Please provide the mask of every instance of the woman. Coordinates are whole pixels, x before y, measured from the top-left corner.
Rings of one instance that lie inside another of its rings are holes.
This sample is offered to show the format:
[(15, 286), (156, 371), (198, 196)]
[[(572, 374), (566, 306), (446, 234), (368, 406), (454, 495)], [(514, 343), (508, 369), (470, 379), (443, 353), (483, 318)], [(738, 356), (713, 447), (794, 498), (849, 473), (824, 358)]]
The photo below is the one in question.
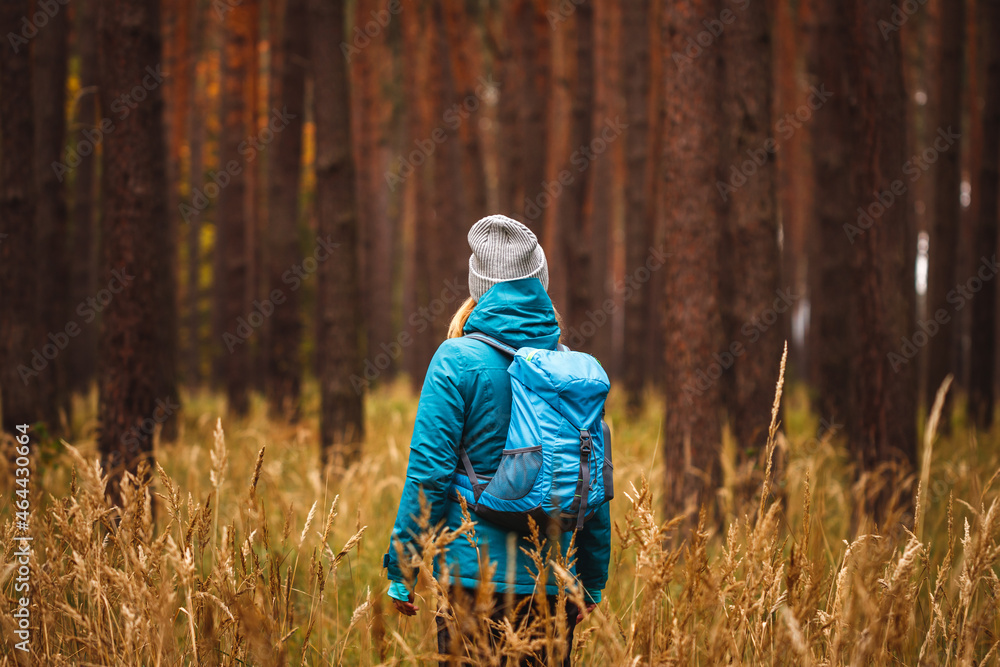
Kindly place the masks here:
[[(470, 298), (460, 307), (449, 326), (448, 339), (441, 344), (430, 363), (422, 388), (412, 438), (406, 479), (390, 545), (384, 560), (391, 583), (389, 593), (401, 614), (412, 615), (417, 611), (399, 563), (399, 554), (417, 554), (421, 489), (430, 512), (429, 525), (456, 529), (463, 521), (462, 509), (448, 490), (459, 463), (459, 447), (463, 444), (475, 471), (491, 476), (499, 464), (510, 422), (511, 390), (507, 369), (511, 359), (483, 342), (461, 336), (480, 331), (511, 346), (556, 349), (560, 333), (556, 312), (547, 294), (548, 274), (545, 256), (534, 235), (525, 225), (499, 214), (479, 220), (467, 234), (472, 251), (469, 263)], [(539, 610), (529, 599), (535, 591), (535, 566), (521, 547), (531, 549), (525, 535), (514, 534), (474, 514), (475, 532), (473, 541), (461, 536), (446, 547), (445, 564), (452, 587), (448, 598), (454, 608), (463, 600), (474, 599), (481, 582), (488, 581), (494, 588), (492, 618), (497, 621), (517, 610), (511, 624)], [(575, 542), (575, 573), (584, 590), (588, 612), (601, 601), (610, 555), (610, 520), (607, 503), (578, 532)], [(476, 642), (456, 626), (453, 615), (447, 619), (438, 614), (438, 653), (476, 658), (476, 651), (491, 650), (490, 646), (469, 647)], [(584, 614), (571, 603), (566, 608), (566, 626), (559, 635), (568, 638), (563, 665), (568, 665), (574, 627)], [(551, 606), (559, 589), (551, 582), (545, 592)], [(488, 558), (493, 567), (481, 573), (480, 556)], [(560, 545), (565, 556), (571, 533), (564, 534)]]

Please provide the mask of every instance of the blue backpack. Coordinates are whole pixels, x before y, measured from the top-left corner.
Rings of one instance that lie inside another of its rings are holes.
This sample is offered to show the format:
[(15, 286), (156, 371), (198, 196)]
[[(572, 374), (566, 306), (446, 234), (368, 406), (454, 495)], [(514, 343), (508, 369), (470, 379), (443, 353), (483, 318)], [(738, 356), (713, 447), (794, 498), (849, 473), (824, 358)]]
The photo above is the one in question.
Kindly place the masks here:
[(471, 511), (479, 516), (509, 529), (524, 532), (528, 530), (528, 516), (532, 517), (543, 531), (553, 522), (564, 532), (579, 529), (601, 506), (613, 498), (613, 471), (609, 428), (603, 420), (605, 403), (610, 384), (608, 376), (596, 359), (588, 354), (570, 351), (563, 345), (557, 351), (527, 347), (516, 349), (483, 334), (471, 333), (464, 337), (481, 341), (513, 358), (508, 370), (511, 381), (512, 401), (509, 431), (498, 469), (491, 477), (476, 474), (462, 442), (459, 450), (461, 466), (454, 476), (452, 487), (454, 496), (465, 498)]

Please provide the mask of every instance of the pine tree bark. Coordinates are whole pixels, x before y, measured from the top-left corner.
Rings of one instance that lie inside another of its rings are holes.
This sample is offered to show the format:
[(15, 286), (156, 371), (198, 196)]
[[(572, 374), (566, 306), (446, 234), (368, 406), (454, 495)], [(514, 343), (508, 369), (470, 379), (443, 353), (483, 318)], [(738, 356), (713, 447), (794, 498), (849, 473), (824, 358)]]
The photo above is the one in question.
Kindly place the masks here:
[(250, 380), (250, 344), (235, 332), (238, 320), (245, 315), (249, 287), (247, 203), (246, 175), (248, 168), (239, 152), (239, 146), (250, 132), (252, 112), (248, 107), (248, 84), (252, 63), (248, 59), (253, 31), (252, 24), (253, 13), (247, 3), (231, 6), (223, 19), (224, 37), (224, 57), (222, 103), (222, 122), (219, 173), (229, 175), (229, 183), (220, 189), (218, 201), (218, 240), (216, 251), (222, 258), (215, 263), (225, 276), (223, 290), (218, 296), (224, 301), (216, 306), (224, 313), (222, 321), (224, 335), (222, 349), (225, 384), (230, 410), (237, 415), (245, 415), (249, 409), (248, 387)]
[[(176, 240), (180, 227), (178, 217), (181, 213), (180, 208), (183, 186), (187, 176), (183, 154), (185, 144), (191, 136), (191, 115), (192, 99), (194, 92), (194, 75), (196, 60), (192, 43), (192, 20), (196, 20), (197, 6), (190, 0), (176, 0), (170, 9), (173, 14), (173, 22), (167, 39), (173, 42), (169, 67), (171, 74), (167, 95), (170, 99), (167, 106), (168, 120), (168, 178), (169, 182), (168, 207), (171, 223), (171, 235)], [(187, 359), (192, 355), (191, 347), (196, 341), (188, 330), (183, 352), (178, 348), (177, 353)], [(187, 291), (197, 288), (197, 284), (189, 282), (186, 286)], [(180, 314), (178, 305), (178, 326), (180, 326)], [(185, 220), (189, 223), (189, 215), (185, 215)], [(179, 275), (179, 265), (175, 270)]]
[[(260, 294), (265, 293), (269, 281), (264, 277), (261, 269), (264, 250), (261, 241), (265, 233), (261, 211), (261, 173), (267, 157), (241, 156), (245, 174), (245, 191), (246, 289), (244, 300), (248, 308)], [(260, 115), (260, 64), (258, 56), (258, 45), (261, 39), (261, 8), (259, 0), (241, 0), (242, 5), (249, 13), (249, 30), (245, 56), (248, 75), (246, 90), (247, 135), (261, 138), (260, 145), (264, 146), (265, 135), (261, 134), (262, 122)], [(248, 340), (247, 351), (248, 387), (265, 394), (265, 373), (264, 335), (257, 335)], [(269, 148), (263, 148), (265, 156)], [(266, 123), (269, 117), (262, 119)]]
[[(620, 32), (621, 12), (619, 4), (594, 2), (589, 59), (593, 90), (593, 112), (587, 136), (588, 160), (592, 155), (589, 166), (580, 177), (585, 177), (583, 215), (591, 239), (585, 250), (589, 256), (590, 271), (578, 277), (587, 283), (586, 306), (578, 318), (581, 324), (588, 322), (596, 329), (589, 339), (589, 350), (603, 365), (611, 378), (620, 378), (619, 366), (612, 354), (612, 333), (616, 316), (606, 302), (610, 296), (608, 275), (611, 241), (610, 230), (615, 221), (618, 195), (618, 169), (623, 163), (620, 136), (609, 132), (621, 118), (620, 89), (621, 65), (616, 40)], [(629, 267), (627, 271), (635, 271), (639, 267)]]
[[(184, 11), (168, 3), (168, 12), (161, 12), (161, 60), (168, 75), (165, 80), (156, 84), (165, 88), (160, 96), (163, 106), (165, 145), (167, 153), (165, 178), (167, 182), (166, 224), (153, 230), (154, 242), (161, 251), (152, 256), (158, 266), (154, 270), (158, 273), (162, 272), (169, 279), (157, 283), (157, 302), (161, 310), (162, 326), (157, 331), (159, 351), (156, 377), (157, 397), (171, 405), (180, 405), (177, 381), (179, 344), (178, 259), (179, 197), (176, 189), (179, 185), (180, 162), (173, 160), (174, 143), (180, 143), (178, 123), (183, 123), (188, 110), (178, 108), (182, 103), (186, 108), (189, 103), (186, 94), (180, 92), (179, 80), (186, 77), (181, 72), (186, 65), (181, 59), (187, 55), (187, 37), (181, 35), (179, 25)], [(166, 441), (176, 440), (179, 428), (179, 411), (173, 410), (161, 420), (161, 437)], [(165, 14), (170, 17), (169, 30), (164, 31), (163, 18)]]
[[(70, 256), (72, 281), (69, 289), (73, 308), (98, 292), (96, 276), (98, 260), (97, 210), (98, 206), (97, 156), (93, 150), (89, 155), (81, 157), (75, 172), (72, 212), (72, 246), (74, 251)], [(78, 15), (75, 28), (78, 48), (80, 90), (75, 104), (77, 129), (71, 143), (78, 146), (81, 141), (89, 141), (84, 133), (98, 125), (97, 58), (96, 24), (97, 20), (97, 0), (82, 0), (77, 6)], [(71, 391), (86, 392), (95, 378), (99, 324), (94, 322), (83, 328), (68, 353), (68, 385)]]
[[(976, 210), (974, 253), (971, 259), (979, 270), (984, 259), (994, 262), (998, 246), (998, 199), (1000, 195), (1000, 97), (1000, 43), (994, 38), (1000, 26), (1000, 3), (988, 2), (982, 5), (983, 20), (980, 24), (983, 37), (980, 42), (985, 62), (985, 104), (982, 110), (982, 154), (979, 178), (980, 196), (973, 194)], [(995, 401), (997, 324), (997, 276), (983, 281), (983, 288), (971, 301), (971, 357), (969, 380), (969, 413), (976, 424), (984, 433), (992, 426)]]
[[(36, 309), (39, 272), (44, 269), (39, 261), (39, 246), (36, 238), (35, 213), (37, 196), (34, 168), (34, 118), (32, 98), (32, 71), (29, 46), (22, 43), (15, 52), (13, 45), (6, 45), (14, 52), (5, 52), (0, 61), (0, 161), (0, 281), (4, 294), (0, 302), (0, 408), (2, 412), (2, 430), (15, 435), (17, 425), (37, 423), (42, 417), (38, 377), (32, 377), (32, 350), (39, 344), (36, 338), (40, 317)], [(20, 34), (22, 17), (29, 15), (30, 5), (27, 0), (0, 0), (0, 34)]]
[(813, 145), (823, 149), (813, 151), (814, 172), (813, 226), (808, 232), (811, 240), (808, 244), (808, 277), (810, 320), (808, 341), (810, 376), (817, 393), (814, 409), (831, 424), (845, 424), (857, 418), (851, 411), (849, 365), (852, 347), (850, 290), (845, 289), (845, 267), (849, 265), (854, 247), (845, 235), (843, 224), (856, 221), (855, 201), (859, 201), (851, 175), (855, 159), (852, 120), (857, 113), (854, 78), (845, 76), (841, 50), (849, 38), (847, 21), (843, 13), (831, 4), (816, 0), (811, 6), (809, 31), (813, 36), (808, 54), (811, 79), (819, 86), (825, 86), (832, 96), (815, 112), (810, 128)]
[[(647, 176), (657, 165), (649, 151), (650, 135), (649, 127), (650, 99), (654, 89), (650, 75), (650, 43), (649, 24), (651, 17), (649, 0), (637, 0), (625, 4), (623, 8), (622, 48), (623, 83), (628, 129), (624, 137), (626, 153), (625, 268), (629, 271), (643, 264), (649, 248), (652, 244), (653, 212), (647, 188)], [(625, 300), (624, 309), (623, 379), (630, 410), (635, 411), (639, 407), (646, 378), (647, 359), (645, 341), (648, 335), (649, 287), (647, 283), (636, 285), (630, 299)]]
[[(187, 304), (186, 322), (188, 346), (185, 356), (186, 380), (189, 387), (198, 387), (202, 381), (201, 360), (201, 260), (201, 212), (194, 207), (187, 215)], [(203, 118), (207, 105), (203, 88), (199, 82), (199, 64), (201, 60), (205, 19), (199, 9), (199, 0), (187, 0), (191, 5), (192, 46), (191, 97), (195, 111), (190, 117), (189, 130), (189, 141), (190, 163), (188, 179), (190, 193), (203, 187), (205, 124)]]
[[(780, 149), (772, 158), (776, 167), (776, 201), (780, 212), (781, 230), (781, 262), (782, 286), (788, 288), (799, 298), (783, 317), (780, 323), (784, 338), (789, 342), (789, 356), (785, 379), (806, 379), (808, 350), (800, 317), (806, 310), (808, 263), (806, 223), (811, 217), (813, 188), (812, 165), (809, 144), (812, 128), (807, 122), (789, 138), (779, 135)], [(786, 0), (779, 0), (774, 21), (775, 109), (778, 115), (793, 113), (802, 102), (799, 81), (804, 79), (804, 61), (807, 57), (803, 26), (808, 13), (808, 4)]]
[[(169, 397), (159, 393), (163, 388), (161, 328), (167, 326), (160, 284), (172, 279), (165, 263), (156, 258), (164, 253), (163, 236), (155, 231), (167, 229), (166, 145), (163, 129), (163, 104), (160, 86), (153, 86), (142, 103), (137, 105), (104, 139), (102, 249), (100, 285), (125, 284), (104, 309), (100, 341), (99, 446), (106, 470), (112, 475), (112, 496), (123, 469), (135, 471), (140, 462), (152, 456), (150, 421), (162, 422), (173, 410)], [(102, 109), (110, 109), (123, 82), (148, 80), (161, 58), (158, 0), (109, 0), (100, 3), (98, 27), (101, 46), (99, 76)]]
[[(433, 266), (428, 255), (434, 207), (433, 167), (428, 161), (418, 166), (411, 158), (418, 142), (428, 138), (433, 130), (436, 98), (432, 93), (432, 54), (435, 48), (433, 39), (426, 36), (430, 33), (429, 5), (413, 0), (404, 0), (402, 16), (403, 51), (416, 56), (404, 58), (404, 98), (407, 110), (407, 138), (398, 160), (413, 167), (405, 181), (404, 238), (411, 240), (405, 244), (407, 254), (404, 258), (404, 323), (413, 337), (413, 343), (406, 352), (406, 367), (412, 386), (419, 388), (438, 342), (428, 330), (428, 324), (414, 325), (414, 321), (425, 322), (426, 318), (420, 317), (419, 309), (430, 301), (431, 281), (427, 267)], [(401, 172), (403, 165), (393, 165), (395, 172)]]
[(750, 3), (727, 29), (721, 46), (725, 67), (725, 99), (726, 126), (729, 131), (723, 153), (725, 169), (719, 180), (733, 184), (733, 166), (745, 176), (745, 182), (735, 191), (718, 192), (725, 204), (725, 222), (721, 245), (721, 294), (723, 327), (727, 343), (719, 352), (736, 356), (724, 385), (731, 429), (741, 454), (749, 456), (764, 449), (782, 350), (781, 312), (787, 312), (792, 295), (779, 293), (780, 261), (777, 208), (775, 198), (776, 171), (770, 107), (773, 89), (770, 22), (764, 3)]
[[(67, 256), (68, 215), (63, 175), (57, 173), (53, 165), (63, 162), (66, 133), (65, 111), (69, 21), (67, 11), (57, 11), (39, 31), (32, 47), (35, 126), (35, 174), (38, 199), (35, 218), (40, 246), (46, 257), (45, 269), (39, 273), (41, 327), (37, 333), (38, 340), (48, 343), (48, 335), (63, 331), (71, 319), (75, 320), (76, 314), (71, 312), (69, 297), (69, 262)], [(69, 421), (71, 407), (67, 373), (69, 354), (63, 352), (50, 361), (48, 370), (38, 377), (44, 417), (52, 431), (60, 432), (60, 412), (64, 412)]]
[[(482, 49), (474, 16), (467, 15), (465, 0), (442, 0), (444, 28), (448, 44), (448, 51), (456, 96), (445, 103), (451, 109), (455, 104), (468, 111), (468, 118), (460, 114), (457, 120), (453, 115), (444, 116), (446, 124), (459, 122), (458, 133), (462, 148), (461, 167), (462, 186), (459, 192), (453, 194), (460, 198), (461, 219), (457, 229), (467, 229), (476, 221), (487, 214), (486, 176), (481, 144), (477, 127), (483, 108), (489, 101), (484, 98), (485, 88), (479, 79), (482, 68)], [(465, 265), (464, 253), (456, 253)]]
[(669, 4), (664, 10), (663, 40), (665, 120), (663, 206), (666, 223), (666, 243), (672, 255), (665, 268), (663, 303), (665, 310), (665, 365), (664, 384), (666, 411), (663, 429), (668, 514), (696, 516), (702, 504), (709, 504), (720, 479), (721, 393), (718, 382), (698, 383), (699, 372), (706, 373), (724, 342), (719, 310), (719, 244), (723, 220), (715, 185), (723, 123), (720, 110), (722, 77), (718, 58), (704, 56), (676, 66), (671, 54), (684, 52), (687, 37), (705, 29), (701, 22), (705, 16), (718, 16), (722, 7), (716, 0), (686, 0)]
[[(916, 244), (908, 222), (905, 191), (864, 234), (854, 238), (852, 249), (852, 324), (856, 337), (849, 368), (849, 386), (854, 415), (847, 423), (849, 442), (859, 473), (873, 473), (865, 490), (865, 511), (879, 519), (884, 518), (892, 492), (891, 477), (879, 473), (885, 464), (906, 470), (914, 465), (916, 457), (916, 390), (913, 365), (893, 360), (891, 353), (899, 354), (900, 340), (912, 334), (915, 293), (912, 272)], [(877, 20), (891, 12), (889, 0), (874, 2), (854, 0), (847, 12), (851, 33), (847, 60), (849, 73), (857, 82), (856, 146), (853, 175), (855, 193), (889, 192), (905, 161), (904, 92), (901, 67), (899, 34), (894, 32), (886, 41), (878, 29)]]
[(524, 71), (523, 103), (519, 111), (519, 121), (523, 129), (523, 158), (521, 162), (523, 182), (523, 199), (518, 204), (523, 216), (520, 221), (530, 227), (540, 239), (548, 239), (548, 231), (543, 228), (547, 217), (541, 207), (539, 196), (542, 192), (548, 168), (551, 133), (548, 128), (551, 100), (553, 94), (552, 59), (552, 47), (553, 31), (546, 15), (548, 0), (530, 0), (528, 10), (528, 22), (519, 38), (523, 40), (522, 56), (519, 60)]
[(343, 0), (309, 0), (310, 43), (314, 77), (314, 111), (316, 138), (316, 207), (319, 235), (339, 244), (336, 256), (319, 263), (317, 303), (317, 342), (321, 399), (320, 440), (324, 460), (343, 464), (357, 458), (364, 435), (363, 394), (352, 386), (350, 377), (362, 374), (361, 342), (362, 326), (357, 253), (358, 226), (354, 167), (350, 146), (350, 110), (347, 67), (339, 48), (339, 41), (329, 36), (344, 34), (345, 8)]
[[(392, 321), (393, 262), (395, 234), (394, 225), (389, 215), (389, 190), (384, 176), (389, 168), (387, 137), (391, 122), (392, 106), (385, 98), (383, 89), (392, 76), (392, 57), (387, 40), (387, 28), (377, 32), (365, 46), (349, 52), (348, 60), (351, 66), (355, 155), (358, 171), (358, 211), (362, 250), (361, 257), (364, 277), (362, 289), (367, 337), (366, 355), (369, 360), (385, 352), (394, 337)], [(360, 0), (357, 5), (355, 23), (359, 27), (365, 25), (386, 8), (376, 0)], [(394, 363), (383, 370), (378, 380), (388, 379), (397, 371)]]
[(301, 361), (302, 324), (299, 308), (298, 291), (290, 290), (283, 280), (283, 274), (299, 260), (299, 209), (302, 151), (302, 134), (305, 111), (306, 67), (309, 61), (307, 36), (308, 20), (305, 0), (287, 0), (275, 63), (273, 83), (272, 107), (284, 109), (293, 118), (291, 125), (275, 135), (270, 151), (270, 182), (269, 267), (270, 293), (277, 289), (285, 295), (286, 302), (277, 306), (269, 321), (270, 332), (268, 350), (268, 403), (273, 413), (296, 419), (301, 389), (302, 366)]
[[(928, 408), (933, 404), (935, 394), (947, 375), (957, 371), (959, 334), (958, 317), (947, 300), (948, 294), (955, 287), (957, 276), (956, 268), (961, 211), (960, 198), (961, 172), (961, 142), (957, 142), (947, 150), (939, 153), (934, 169), (934, 210), (931, 222), (927, 301), (927, 317), (936, 319), (941, 329), (928, 341), (927, 350), (928, 359), (925, 401)], [(964, 68), (964, 1), (941, 2), (940, 38), (941, 54), (936, 128), (960, 133), (962, 125), (962, 83)], [(946, 428), (949, 421), (946, 417), (941, 426)], [(944, 415), (950, 412), (947, 401)]]
[[(431, 50), (430, 84), (428, 90), (432, 134), (423, 136), (422, 141), (440, 130), (445, 137), (429, 160), (433, 165), (428, 171), (432, 177), (433, 215), (424, 221), (424, 232), (418, 235), (418, 242), (424, 244), (423, 255), (427, 262), (428, 292), (419, 305), (425, 309), (438, 297), (449, 281), (461, 281), (468, 273), (468, 258), (461, 244), (453, 249), (444, 239), (461, 239), (466, 235), (469, 227), (468, 201), (463, 195), (469, 174), (464, 174), (461, 135), (454, 122), (448, 123), (449, 113), (460, 100), (453, 63), (452, 46), (449, 42), (446, 30), (443, 0), (435, 0), (430, 7), (430, 22), (425, 31)], [(428, 364), (437, 346), (446, 336), (449, 317), (442, 312), (441, 316), (427, 318), (429, 325), (426, 332), (417, 336), (423, 337), (428, 355), (424, 360), (424, 365)], [(471, 115), (465, 122), (476, 122)]]
[[(525, 192), (525, 183), (523, 171), (524, 136), (525, 130), (521, 117), (527, 94), (526, 87), (533, 79), (527, 72), (535, 65), (525, 60), (526, 45), (532, 41), (533, 6), (531, 0), (513, 0), (502, 12), (502, 28), (495, 28), (489, 32), (495, 53), (495, 71), (499, 72), (500, 93), (497, 116), (498, 123), (497, 160), (498, 199), (501, 212), (517, 219), (523, 219)], [(497, 23), (489, 22), (491, 29)]]

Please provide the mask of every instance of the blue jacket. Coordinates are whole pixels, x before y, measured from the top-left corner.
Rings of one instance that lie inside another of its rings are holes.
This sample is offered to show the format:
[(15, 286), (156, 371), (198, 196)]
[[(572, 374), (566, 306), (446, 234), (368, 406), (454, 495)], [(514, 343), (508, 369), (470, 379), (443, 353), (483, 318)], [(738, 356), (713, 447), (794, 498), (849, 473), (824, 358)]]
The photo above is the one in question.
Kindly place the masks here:
[[(460, 505), (448, 491), (459, 462), (459, 445), (463, 442), (476, 473), (491, 477), (499, 465), (510, 422), (511, 390), (507, 369), (511, 359), (483, 342), (456, 337), (442, 342), (432, 359), (422, 387), (411, 443), (407, 474), (389, 548), (383, 562), (393, 583), (389, 595), (405, 600), (404, 578), (398, 563), (397, 542), (407, 554), (418, 549), (413, 536), (420, 532), (416, 519), (420, 511), (419, 492), (422, 488), (430, 508), (430, 526), (443, 522), (450, 529), (458, 528), (462, 520)], [(463, 332), (482, 332), (517, 348), (528, 346), (555, 350), (560, 335), (552, 304), (540, 281), (535, 277), (498, 283), (485, 293), (468, 318)], [(513, 593), (533, 592), (535, 567), (519, 547), (531, 547), (525, 537), (512, 532), (510, 545), (507, 530), (475, 515), (475, 540), (481, 553), (497, 565), (491, 580), (497, 592), (508, 592), (508, 580), (513, 581)], [(578, 532), (575, 573), (593, 601), (598, 601), (607, 580), (610, 551), (610, 512), (607, 504)], [(453, 583), (474, 588), (480, 583), (480, 570), (476, 550), (464, 536), (451, 543), (446, 552), (446, 563)], [(562, 552), (564, 556), (572, 533), (562, 535)], [(553, 595), (558, 589), (551, 578), (546, 591)]]

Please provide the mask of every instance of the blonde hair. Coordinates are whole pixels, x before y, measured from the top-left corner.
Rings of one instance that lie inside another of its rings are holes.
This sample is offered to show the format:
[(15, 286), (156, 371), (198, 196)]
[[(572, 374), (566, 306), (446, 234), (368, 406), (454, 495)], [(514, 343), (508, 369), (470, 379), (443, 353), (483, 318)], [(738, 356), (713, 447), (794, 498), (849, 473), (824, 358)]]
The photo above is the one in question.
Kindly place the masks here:
[(470, 296), (461, 304), (453, 316), (449, 325), (447, 335), (447, 339), (461, 337), (467, 320), (477, 303), (475, 299)]
[[(477, 303), (475, 299), (470, 296), (461, 304), (453, 316), (448, 327), (447, 338), (449, 339), (463, 336), (464, 327), (468, 319)], [(560, 314), (553, 304), (553, 309), (560, 332), (560, 341), (563, 327), (563, 321)]]

